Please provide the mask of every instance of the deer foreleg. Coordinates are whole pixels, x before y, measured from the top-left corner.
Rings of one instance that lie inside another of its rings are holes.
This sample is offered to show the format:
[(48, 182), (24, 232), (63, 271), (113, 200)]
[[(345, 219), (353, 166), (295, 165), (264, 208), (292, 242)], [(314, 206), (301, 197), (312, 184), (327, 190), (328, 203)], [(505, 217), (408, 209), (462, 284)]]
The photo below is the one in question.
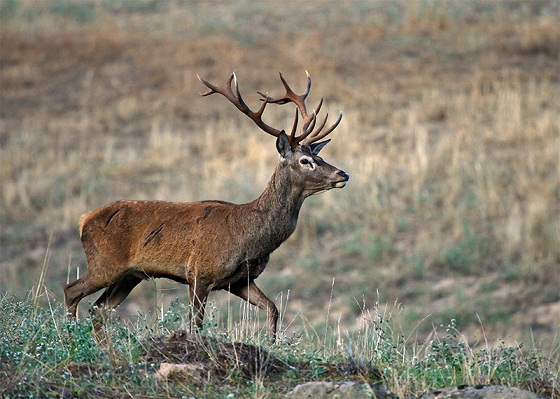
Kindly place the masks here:
[(279, 312), (276, 306), (256, 285), (254, 281), (250, 281), (248, 284), (232, 286), (229, 291), (235, 295), (262, 309), (267, 311), (267, 315), (269, 327), (269, 338), (274, 342), (276, 339), (278, 316), (279, 318)]
[(208, 295), (210, 292), (209, 284), (205, 284), (200, 281), (195, 281), (195, 283), (190, 285), (189, 286), (190, 301), (192, 309), (191, 322), (191, 332), (202, 329), (206, 303)]

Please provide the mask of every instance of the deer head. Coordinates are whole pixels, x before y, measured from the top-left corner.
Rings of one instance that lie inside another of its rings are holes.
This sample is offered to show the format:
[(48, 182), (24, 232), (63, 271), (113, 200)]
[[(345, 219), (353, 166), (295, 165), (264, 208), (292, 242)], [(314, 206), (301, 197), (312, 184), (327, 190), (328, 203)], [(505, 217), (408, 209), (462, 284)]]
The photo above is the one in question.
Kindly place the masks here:
[[(320, 141), (333, 131), (339, 124), (342, 118), (342, 113), (328, 129), (324, 130), (328, 117), (328, 112), (321, 124), (316, 127), (317, 117), (323, 103), (323, 97), (312, 112), (308, 113), (305, 101), (311, 89), (311, 77), (306, 70), (307, 80), (307, 87), (301, 95), (295, 94), (280, 72), (280, 79), (286, 91), (283, 97), (273, 98), (266, 93), (258, 92), (263, 103), (257, 111), (252, 111), (244, 101), (240, 93), (236, 73), (232, 73), (223, 87), (219, 88), (198, 76), (199, 80), (210, 90), (200, 95), (206, 96), (216, 93), (223, 95), (243, 113), (265, 132), (277, 138), (276, 147), (280, 156), (279, 168), (290, 170), (293, 183), (301, 186), (302, 192), (304, 198), (314, 194), (334, 188), (343, 188), (349, 180), (348, 174), (325, 162), (322, 158), (318, 156), (319, 152), (330, 140)], [(263, 121), (262, 116), (268, 103), (286, 104), (291, 102), (297, 106), (294, 121), (290, 134), (286, 134), (284, 130), (280, 130), (272, 127)], [(303, 121), (300, 133), (296, 135), (299, 113)]]

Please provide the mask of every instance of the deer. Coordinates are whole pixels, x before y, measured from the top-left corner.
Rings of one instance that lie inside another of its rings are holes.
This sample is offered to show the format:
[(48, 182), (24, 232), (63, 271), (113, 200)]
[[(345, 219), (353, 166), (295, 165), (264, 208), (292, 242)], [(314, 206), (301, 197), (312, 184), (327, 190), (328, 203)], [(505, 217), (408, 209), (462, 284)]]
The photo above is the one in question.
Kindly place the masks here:
[[(280, 72), (280, 79), (286, 91), (283, 97), (273, 98), (258, 91), (262, 105), (255, 112), (247, 106), (240, 93), (236, 73), (233, 72), (223, 87), (217, 87), (197, 75), (198, 79), (209, 89), (200, 96), (220, 94), (246, 115), (264, 132), (275, 137), (279, 161), (264, 191), (253, 202), (238, 204), (215, 200), (195, 202), (170, 202), (151, 200), (119, 200), (85, 214), (80, 219), (79, 232), (87, 264), (87, 271), (83, 276), (64, 286), (65, 303), (70, 320), (75, 320), (78, 304), (83, 298), (105, 288), (105, 290), (90, 309), (91, 313), (117, 307), (141, 281), (153, 278), (166, 278), (188, 285), (191, 313), (191, 332), (202, 330), (206, 302), (211, 291), (226, 290), (266, 312), (269, 338), (275, 342), (279, 312), (275, 304), (256, 285), (255, 280), (264, 270), (272, 253), (294, 233), (302, 204), (307, 197), (335, 188), (343, 188), (349, 180), (348, 174), (324, 161), (318, 153), (331, 139), (321, 141), (339, 125), (343, 114), (328, 128), (324, 130), (328, 117), (328, 112), (321, 124), (317, 124), (317, 115), (323, 103), (323, 97), (313, 112), (308, 112), (305, 103), (311, 87), (311, 77), (307, 72), (307, 86), (302, 95), (295, 94)], [(283, 105), (292, 102), (296, 107), (294, 122), (290, 134), (264, 123), (262, 117), (268, 103)], [(303, 119), (298, 133), (298, 112)]]

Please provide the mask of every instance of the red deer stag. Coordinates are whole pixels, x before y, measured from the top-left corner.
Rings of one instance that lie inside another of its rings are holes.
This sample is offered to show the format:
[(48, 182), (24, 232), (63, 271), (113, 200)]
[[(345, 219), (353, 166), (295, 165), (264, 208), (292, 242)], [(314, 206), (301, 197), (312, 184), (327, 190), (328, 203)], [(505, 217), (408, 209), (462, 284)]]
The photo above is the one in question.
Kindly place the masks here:
[[(265, 269), (271, 253), (283, 243), (295, 230), (299, 212), (305, 198), (330, 189), (344, 187), (349, 179), (348, 174), (324, 161), (317, 153), (331, 140), (318, 142), (334, 130), (340, 122), (342, 114), (330, 128), (324, 130), (328, 115), (315, 131), (316, 117), (322, 103), (322, 99), (316, 109), (308, 114), (305, 102), (311, 86), (309, 73), (306, 91), (300, 95), (295, 94), (280, 74), (286, 92), (283, 97), (275, 99), (261, 93), (263, 104), (257, 112), (252, 111), (243, 100), (239, 90), (236, 76), (234, 72), (221, 89), (198, 77), (210, 90), (200, 95), (206, 96), (216, 93), (223, 95), (265, 132), (276, 137), (276, 147), (280, 156), (279, 162), (264, 192), (254, 201), (244, 204), (236, 204), (220, 201), (207, 201), (188, 203), (122, 200), (83, 215), (80, 224), (80, 233), (88, 268), (84, 276), (64, 287), (66, 305), (71, 319), (75, 318), (79, 301), (86, 296), (106, 288), (95, 304), (99, 310), (103, 308), (111, 309), (120, 304), (137, 284), (147, 278), (168, 278), (188, 285), (194, 321), (191, 325), (201, 329), (206, 301), (210, 291), (223, 289), (267, 311), (270, 337), (275, 340), (278, 315), (277, 306), (255, 285), (255, 280)], [(270, 126), (261, 119), (267, 103), (285, 104), (290, 102), (297, 106), (295, 119), (290, 135)], [(297, 136), (298, 110), (304, 120), (300, 132)]]

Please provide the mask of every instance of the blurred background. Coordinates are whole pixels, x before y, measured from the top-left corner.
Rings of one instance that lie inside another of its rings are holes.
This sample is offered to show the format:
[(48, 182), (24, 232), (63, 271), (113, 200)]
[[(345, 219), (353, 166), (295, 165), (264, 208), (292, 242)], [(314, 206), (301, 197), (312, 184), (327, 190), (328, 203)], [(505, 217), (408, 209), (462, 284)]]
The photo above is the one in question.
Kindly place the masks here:
[[(222, 97), (200, 97), (204, 89), (196, 74), (220, 86), (235, 69), (244, 98), (251, 107), (259, 106), (257, 90), (276, 96), (284, 93), (277, 73), (281, 71), (296, 92), (305, 89), (307, 69), (313, 78), (310, 107), (325, 97), (324, 109), (335, 116), (342, 111), (343, 119), (322, 156), (352, 176), (346, 188), (311, 198), (304, 204), (296, 233), (272, 256), (268, 268), (258, 280), (263, 291), (281, 307), (283, 332), (353, 330), (379, 306), (401, 333), (425, 339), (434, 328), (453, 319), (471, 343), (526, 343), (546, 349), (558, 345), (560, 326), (560, 43), (560, 6), (558, 0), (508, 1), (449, 0), (373, 1), (319, 1), (64, 0), (0, 0), (0, 292), (22, 298), (39, 290), (43, 301), (63, 301), (62, 285), (85, 273), (86, 265), (79, 238), (78, 223), (80, 215), (118, 199), (153, 199), (175, 201), (214, 199), (241, 202), (253, 200), (264, 188), (278, 161), (274, 141)], [(139, 285), (118, 311), (124, 318), (160, 314), (174, 299), (187, 304), (187, 288), (159, 279)], [(290, 128), (294, 106), (268, 107), (264, 119), (275, 127)], [(235, 321), (242, 305), (224, 292), (210, 296), (217, 310)], [(81, 316), (86, 317), (87, 304), (97, 296), (82, 301)]]

